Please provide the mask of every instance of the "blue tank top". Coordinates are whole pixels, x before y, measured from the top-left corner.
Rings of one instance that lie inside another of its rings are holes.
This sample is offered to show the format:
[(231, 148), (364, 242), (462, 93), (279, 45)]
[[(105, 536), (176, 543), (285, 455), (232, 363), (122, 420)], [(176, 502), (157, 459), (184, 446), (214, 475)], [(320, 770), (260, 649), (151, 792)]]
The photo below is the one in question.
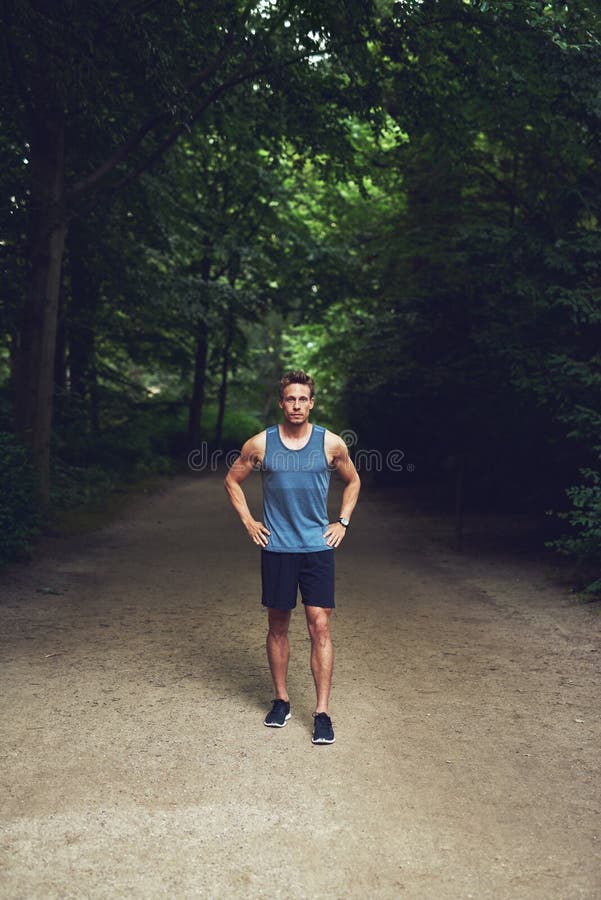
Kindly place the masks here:
[(271, 533), (265, 550), (275, 552), (313, 552), (330, 550), (323, 535), (328, 525), (327, 499), (330, 477), (330, 471), (324, 446), (326, 428), (313, 424), (309, 441), (301, 450), (288, 449), (281, 440), (278, 426), (269, 427), (266, 431), (266, 451), (262, 466), (263, 486), (264, 523)]

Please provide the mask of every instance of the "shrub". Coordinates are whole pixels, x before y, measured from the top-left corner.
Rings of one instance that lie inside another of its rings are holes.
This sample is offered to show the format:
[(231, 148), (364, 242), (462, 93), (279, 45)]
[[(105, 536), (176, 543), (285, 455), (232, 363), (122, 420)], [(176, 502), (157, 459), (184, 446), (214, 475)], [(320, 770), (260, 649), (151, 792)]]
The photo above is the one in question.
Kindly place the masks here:
[(96, 473), (104, 472), (115, 480), (143, 478), (150, 474), (166, 474), (173, 468), (170, 453), (174, 437), (181, 427), (178, 417), (179, 409), (168, 409), (149, 405), (131, 409), (122, 418), (107, 419), (99, 433), (95, 434), (83, 429), (77, 422), (56, 430), (54, 435), (53, 458), (60, 461), (58, 480), (64, 482), (67, 492), (72, 488), (68, 486), (82, 479), (91, 483), (96, 479)]
[[(221, 446), (222, 450), (239, 449), (249, 437), (265, 428), (265, 423), (255, 413), (226, 408), (223, 425)], [(202, 438), (208, 441), (209, 445), (213, 447), (217, 416), (217, 407), (213, 405), (207, 405), (203, 411), (202, 422)]]
[[(581, 473), (588, 483), (571, 487), (565, 492), (572, 503), (572, 508), (566, 512), (558, 513), (558, 517), (567, 520), (572, 528), (571, 532), (547, 544), (563, 554), (574, 558), (581, 564), (601, 565), (601, 473), (591, 469), (582, 469)], [(601, 594), (601, 576), (587, 586), (586, 591), (593, 594)]]
[(36, 477), (27, 452), (14, 435), (6, 432), (0, 432), (0, 564), (29, 555), (31, 538), (39, 532), (40, 520), (36, 488)]

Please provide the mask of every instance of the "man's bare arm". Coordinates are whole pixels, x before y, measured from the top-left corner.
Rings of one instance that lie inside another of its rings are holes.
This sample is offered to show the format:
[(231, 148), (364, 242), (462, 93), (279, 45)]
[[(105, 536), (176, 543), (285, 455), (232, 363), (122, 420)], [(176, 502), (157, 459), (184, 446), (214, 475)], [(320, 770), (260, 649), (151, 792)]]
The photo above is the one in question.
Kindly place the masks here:
[(250, 510), (241, 484), (262, 461), (265, 450), (265, 431), (249, 439), (242, 448), (241, 454), (233, 463), (225, 479), (225, 487), (231, 502), (253, 542), (259, 546), (266, 547), (270, 533), (264, 524), (254, 518)]
[[(350, 457), (347, 446), (339, 436), (326, 432), (326, 452), (329, 460), (345, 483), (339, 516), (350, 520), (353, 511), (357, 503), (361, 485), (360, 477)], [(324, 535), (329, 546), (338, 547), (346, 533), (346, 529), (339, 521), (329, 525)]]

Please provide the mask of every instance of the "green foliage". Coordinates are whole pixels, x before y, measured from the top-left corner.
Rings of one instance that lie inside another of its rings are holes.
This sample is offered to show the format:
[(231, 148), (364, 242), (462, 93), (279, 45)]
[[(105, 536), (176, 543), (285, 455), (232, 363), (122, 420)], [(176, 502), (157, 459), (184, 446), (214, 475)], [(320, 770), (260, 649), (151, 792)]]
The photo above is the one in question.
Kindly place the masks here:
[[(465, 459), (468, 502), (546, 507), (557, 502), (584, 467), (594, 468), (600, 427), (601, 347), (601, 193), (599, 16), (592, 5), (540, 3), (536, 0), (416, 0), (338, 3), (154, 3), (77, 12), (62, 1), (44, 12), (26, 0), (16, 0), (0, 55), (3, 109), (12, 113), (0, 130), (4, 315), (1, 365), (8, 376), (23, 302), (30, 169), (26, 158), (32, 49), (42, 43), (52, 58), (67, 120), (67, 198), (70, 213), (76, 214), (67, 243), (56, 372), (59, 386), (54, 447), (57, 504), (70, 502), (186, 455), (187, 408), (194, 390), (193, 438), (214, 445), (225, 403), (221, 445), (231, 449), (278, 417), (276, 383), (283, 369), (302, 365), (318, 380), (316, 419), (338, 430), (352, 425), (364, 449), (402, 449), (423, 480), (449, 479), (451, 460)], [(596, 484), (594, 480), (570, 493), (574, 508), (572, 539), (593, 548)]]
[(56, 458), (52, 462), (52, 480), (51, 501), (53, 510), (63, 510), (95, 503), (100, 503), (109, 493), (117, 488), (120, 482), (117, 474), (106, 465), (74, 465)]
[(55, 432), (54, 455), (67, 466), (78, 467), (101, 467), (116, 477), (134, 479), (148, 474), (164, 472), (169, 469), (171, 451), (183, 426), (182, 405), (149, 401), (137, 404), (118, 402), (119, 398), (113, 397), (111, 404), (105, 407), (103, 426), (97, 433), (81, 428), (81, 423), (76, 422)]
[(38, 533), (40, 521), (37, 509), (36, 484), (34, 472), (25, 449), (11, 434), (0, 432), (0, 565), (12, 560), (28, 555), (31, 545), (31, 539)]
[[(344, 359), (344, 351), (352, 325), (343, 303), (334, 302), (324, 313), (320, 320), (312, 323), (299, 323), (288, 328), (283, 341), (282, 370), (302, 368), (312, 376), (316, 383), (315, 409), (313, 417), (318, 423), (338, 432), (347, 426), (349, 418), (345, 395), (349, 375), (348, 361)], [(335, 360), (340, 362), (333, 366)]]
[(101, 502), (106, 495), (122, 484), (131, 484), (150, 475), (169, 474), (175, 470), (179, 455), (183, 458), (181, 433), (185, 428), (185, 418), (181, 403), (177, 403), (133, 400), (131, 385), (128, 397), (105, 388), (103, 395), (103, 413), (100, 431), (91, 431), (88, 427), (85, 417), (78, 415), (79, 405), (69, 408), (69, 415), (54, 432), (53, 449), (53, 485), (51, 498), (54, 508), (63, 509), (84, 504)]
[[(266, 426), (258, 414), (251, 411), (245, 411), (236, 408), (227, 410), (224, 419), (221, 445), (220, 449), (227, 451), (239, 449), (248, 438), (262, 430)], [(212, 447), (218, 411), (214, 404), (210, 404), (205, 409), (202, 422), (203, 426), (202, 432), (208, 445)]]
[(591, 456), (599, 426), (599, 259), (601, 184), (598, 179), (601, 68), (587, 14), (557, 15), (526, 2), (493, 4), (433, 1), (395, 4), (395, 17), (383, 30), (383, 45), (390, 58), (385, 104), (395, 124), (377, 141), (363, 137), (361, 152), (365, 165), (364, 191), (337, 221), (349, 238), (354, 284), (341, 305), (339, 321), (314, 349), (315, 358), (332, 373), (346, 373), (348, 409), (359, 437), (379, 447), (401, 447), (425, 479), (446, 478), (449, 459), (464, 456), (469, 502), (524, 504), (537, 508), (557, 498)]
[[(559, 518), (567, 521), (571, 527), (570, 532), (547, 544), (563, 554), (574, 558), (581, 564), (601, 566), (601, 471), (590, 469), (582, 469), (581, 473), (586, 483), (569, 488), (566, 493), (572, 505), (571, 510), (557, 514)], [(601, 594), (601, 576), (587, 586), (586, 591), (593, 594)]]

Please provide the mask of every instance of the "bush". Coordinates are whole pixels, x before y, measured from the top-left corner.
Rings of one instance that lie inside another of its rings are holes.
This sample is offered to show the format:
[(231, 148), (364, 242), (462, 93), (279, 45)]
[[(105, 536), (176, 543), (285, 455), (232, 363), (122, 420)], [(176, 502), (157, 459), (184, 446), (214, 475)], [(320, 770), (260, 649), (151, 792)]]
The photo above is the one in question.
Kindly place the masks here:
[[(571, 532), (548, 544), (551, 547), (563, 554), (574, 558), (581, 564), (601, 565), (601, 473), (591, 469), (582, 469), (581, 473), (588, 483), (571, 487), (565, 492), (572, 503), (572, 509), (566, 512), (559, 513), (558, 517), (567, 520), (572, 528)], [(587, 586), (586, 591), (593, 594), (601, 594), (601, 576)]]
[(129, 484), (153, 475), (172, 474), (175, 465), (169, 453), (169, 423), (164, 423), (147, 415), (140, 414), (130, 420), (96, 436), (72, 431), (68, 434), (64, 431), (55, 437), (55, 449), (52, 462), (51, 497), (53, 506), (60, 509), (100, 502), (105, 496), (125, 483)]
[(40, 520), (37, 498), (35, 473), (26, 450), (13, 435), (6, 432), (0, 432), (0, 564), (28, 556), (31, 546), (31, 538), (39, 532)]
[[(226, 408), (223, 425), (221, 446), (222, 450), (239, 449), (247, 439), (265, 428), (265, 422), (260, 419), (258, 415), (249, 412)], [(211, 404), (206, 406), (203, 412), (201, 426), (202, 436), (208, 443), (213, 448), (217, 417), (217, 407)]]
[[(178, 408), (164, 408), (149, 405), (131, 409), (121, 418), (108, 419), (101, 431), (97, 435), (82, 429), (80, 423), (72, 423), (67, 427), (57, 428), (54, 435), (53, 458), (60, 461), (57, 481), (64, 483), (66, 492), (72, 490), (70, 486), (81, 480), (88, 482), (91, 489), (97, 476), (103, 481), (108, 477), (118, 480), (134, 480), (154, 474), (165, 474), (172, 470), (171, 448), (176, 434), (181, 428), (180, 420), (181, 414)], [(105, 487), (100, 483), (101, 493)]]
[(118, 480), (115, 474), (99, 466), (86, 465), (82, 466), (73, 465), (57, 458), (53, 458), (51, 472), (51, 503), (53, 510), (68, 509), (77, 506), (98, 502), (118, 486)]

